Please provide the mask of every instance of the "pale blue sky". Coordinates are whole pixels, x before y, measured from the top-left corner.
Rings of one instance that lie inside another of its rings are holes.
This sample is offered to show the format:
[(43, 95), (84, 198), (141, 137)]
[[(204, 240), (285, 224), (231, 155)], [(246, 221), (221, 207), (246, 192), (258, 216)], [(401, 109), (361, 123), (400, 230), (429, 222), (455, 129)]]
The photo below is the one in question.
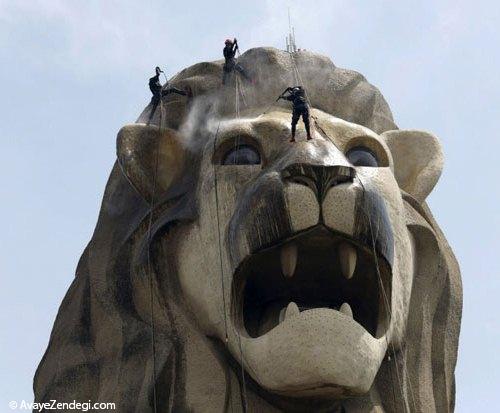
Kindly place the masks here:
[(0, 354), (0, 411), (7, 411), (8, 400), (32, 399), (31, 379), (44, 351), (59, 304), (72, 279), (80, 255), (93, 232), (105, 183), (115, 157), (115, 135), (123, 124), (133, 122), (151, 97), (146, 83), (156, 65), (164, 66), (168, 76), (197, 61), (219, 59), (224, 38), (237, 36), (242, 49), (258, 46), (284, 47), (284, 37), (287, 31), (287, 5), (290, 5), (299, 46), (328, 55), (336, 65), (360, 71), (385, 94), (399, 127), (430, 130), (441, 138), (446, 156), (445, 172), (428, 202), (461, 263), (464, 287), (464, 308), (457, 374), (457, 412), (493, 411), (500, 405), (499, 320), (500, 301), (499, 254), (499, 171), (500, 147), (498, 130), (500, 89), (500, 7), (496, 1), (340, 1), (248, 1), (241, 5), (228, 1), (116, 1), (0, 0), (0, 141), (2, 146), (0, 219), (3, 227), (0, 237), (1, 319)]

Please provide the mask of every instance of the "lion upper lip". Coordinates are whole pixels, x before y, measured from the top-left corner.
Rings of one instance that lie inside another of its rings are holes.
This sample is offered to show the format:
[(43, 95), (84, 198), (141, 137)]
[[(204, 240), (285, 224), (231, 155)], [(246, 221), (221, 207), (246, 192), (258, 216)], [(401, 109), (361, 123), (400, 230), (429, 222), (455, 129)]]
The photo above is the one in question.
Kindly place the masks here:
[(389, 323), (389, 314), (391, 283), (392, 276), (389, 266), (369, 248), (339, 234), (335, 234), (321, 225), (301, 234), (297, 234), (290, 239), (251, 255), (239, 266), (234, 275), (232, 292), (233, 314), (236, 324), (241, 332), (252, 337), (258, 337), (266, 333), (288, 318), (313, 308), (328, 308), (349, 315), (375, 337), (383, 336)]

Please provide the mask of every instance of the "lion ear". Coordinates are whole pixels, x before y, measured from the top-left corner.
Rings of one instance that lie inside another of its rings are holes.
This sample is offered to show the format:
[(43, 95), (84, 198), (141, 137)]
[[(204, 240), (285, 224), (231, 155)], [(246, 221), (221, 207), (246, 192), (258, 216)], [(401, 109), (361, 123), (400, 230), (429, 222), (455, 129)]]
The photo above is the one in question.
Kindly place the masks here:
[(158, 127), (141, 124), (133, 124), (122, 127), (117, 136), (117, 157), (122, 170), (132, 185), (146, 201), (151, 202), (165, 192), (179, 176), (183, 169), (185, 153), (177, 132), (168, 128), (159, 129)]
[(441, 174), (443, 166), (443, 155), (440, 143), (437, 137), (427, 132), (415, 130), (394, 130), (385, 132), (381, 135), (384, 139), (390, 150), (394, 161), (394, 174), (400, 188), (414, 197), (420, 202), (424, 201), (436, 184)]

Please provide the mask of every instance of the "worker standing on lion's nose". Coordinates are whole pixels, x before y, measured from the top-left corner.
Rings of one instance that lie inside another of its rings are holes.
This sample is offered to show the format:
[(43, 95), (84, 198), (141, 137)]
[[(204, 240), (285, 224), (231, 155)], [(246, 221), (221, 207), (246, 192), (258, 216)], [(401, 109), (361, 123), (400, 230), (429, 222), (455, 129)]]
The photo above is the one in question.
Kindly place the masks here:
[(304, 88), (301, 86), (296, 86), (294, 87), (289, 87), (279, 96), (277, 100), (282, 99), (287, 100), (292, 102), (293, 106), (291, 129), (292, 136), (289, 142), (295, 142), (295, 138), (296, 126), (301, 115), (303, 120), (305, 127), (307, 135), (307, 140), (311, 140), (310, 127), (310, 120), (309, 107), (306, 96)]
[(179, 89), (169, 85), (168, 81), (163, 85), (161, 84), (160, 79), (160, 73), (164, 72), (157, 66), (155, 69), (155, 75), (149, 79), (149, 87), (153, 95), (151, 100), (151, 104), (153, 105), (148, 122), (151, 120), (162, 97), (167, 95), (171, 93), (174, 93), (185, 96), (190, 96), (190, 93)]
[(232, 40), (230, 39), (226, 39), (225, 44), (223, 51), (225, 62), (223, 68), (223, 77), (222, 81), (223, 85), (225, 85), (230, 74), (235, 70), (239, 72), (246, 80), (251, 81), (250, 77), (248, 75), (241, 65), (236, 61), (235, 57), (236, 53), (239, 48), (236, 37)]

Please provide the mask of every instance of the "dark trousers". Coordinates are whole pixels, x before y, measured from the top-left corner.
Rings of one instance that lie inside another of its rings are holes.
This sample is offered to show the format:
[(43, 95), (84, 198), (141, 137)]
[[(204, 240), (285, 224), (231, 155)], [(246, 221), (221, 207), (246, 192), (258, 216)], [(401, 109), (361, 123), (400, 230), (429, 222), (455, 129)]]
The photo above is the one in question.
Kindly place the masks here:
[(291, 130), (293, 139), (295, 138), (296, 126), (300, 117), (302, 116), (306, 131), (308, 139), (311, 139), (310, 130), (310, 121), (309, 108), (306, 106), (299, 106), (293, 108), (292, 117)]
[(242, 66), (234, 61), (229, 61), (224, 64), (223, 69), (223, 77), (222, 82), (224, 86), (226, 84), (230, 74), (234, 71), (236, 71), (241, 74), (242, 77), (248, 81), (250, 81), (250, 77)]
[(150, 114), (148, 121), (148, 123), (151, 121), (160, 102), (162, 97), (172, 93), (174, 93), (185, 96), (188, 94), (185, 91), (178, 89), (174, 87), (170, 87), (167, 89), (165, 89), (160, 92), (156, 93), (153, 94), (151, 101), (152, 108)]

